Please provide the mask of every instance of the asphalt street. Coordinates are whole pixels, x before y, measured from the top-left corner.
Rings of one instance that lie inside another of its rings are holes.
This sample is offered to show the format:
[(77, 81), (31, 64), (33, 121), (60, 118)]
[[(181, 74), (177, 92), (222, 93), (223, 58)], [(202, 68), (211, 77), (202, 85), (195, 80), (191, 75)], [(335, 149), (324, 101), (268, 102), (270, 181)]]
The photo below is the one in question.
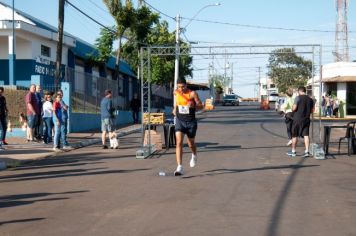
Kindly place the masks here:
[[(312, 235), (334, 236), (339, 235), (356, 235), (355, 221), (356, 217), (356, 156), (336, 155), (328, 160), (318, 160), (298, 156), (294, 158), (287, 157), (286, 153), (289, 149), (285, 146), (287, 139), (283, 118), (273, 111), (258, 110), (256, 106), (241, 105), (237, 107), (218, 107), (213, 111), (205, 113), (199, 121), (197, 140), (198, 146), (198, 165), (194, 168), (189, 167), (189, 149), (185, 146), (184, 162), (185, 174), (181, 177), (173, 177), (175, 166), (175, 150), (171, 149), (155, 154), (151, 158), (142, 160), (135, 158), (135, 153), (140, 145), (140, 134), (136, 133), (120, 138), (120, 150), (102, 150), (98, 144), (0, 172), (0, 235), (28, 236), (49, 235), (53, 236), (72, 235), (94, 236), (101, 235), (219, 235), (293, 236)], [(304, 150), (301, 144), (296, 150), (300, 155)], [(164, 171), (167, 176), (158, 176), (159, 171)]]

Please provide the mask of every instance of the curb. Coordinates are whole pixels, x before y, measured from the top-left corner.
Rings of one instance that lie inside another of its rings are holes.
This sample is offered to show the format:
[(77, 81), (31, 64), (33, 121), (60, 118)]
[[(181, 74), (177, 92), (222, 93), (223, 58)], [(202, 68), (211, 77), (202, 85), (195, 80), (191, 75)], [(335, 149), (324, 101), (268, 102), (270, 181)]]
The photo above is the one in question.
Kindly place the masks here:
[[(101, 138), (96, 138), (87, 141), (83, 141), (72, 145), (72, 148), (64, 151), (58, 152), (51, 152), (47, 154), (44, 154), (36, 158), (31, 159), (23, 160), (12, 159), (0, 160), (0, 171), (9, 168), (13, 168), (35, 161), (47, 158), (56, 156), (61, 153), (68, 152), (95, 144), (101, 142)], [(130, 129), (121, 131), (114, 131), (116, 132), (118, 137), (122, 137), (139, 131), (141, 130), (141, 126), (140, 128), (136, 128), (131, 130)]]

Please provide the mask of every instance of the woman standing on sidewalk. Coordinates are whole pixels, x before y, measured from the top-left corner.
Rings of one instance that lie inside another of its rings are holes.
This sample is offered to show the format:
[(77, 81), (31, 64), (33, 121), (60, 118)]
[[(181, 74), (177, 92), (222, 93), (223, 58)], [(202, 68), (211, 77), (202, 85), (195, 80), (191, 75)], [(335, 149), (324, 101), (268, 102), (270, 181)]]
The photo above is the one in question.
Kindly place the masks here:
[[(54, 145), (53, 150), (56, 151), (60, 151), (60, 147), (59, 144), (61, 136), (61, 132), (63, 124), (62, 117), (62, 112), (61, 99), (62, 99), (61, 95), (57, 94), (55, 97), (55, 100), (53, 104), (53, 114), (54, 132)], [(64, 143), (64, 140), (61, 140), (62, 143)]]
[(52, 125), (53, 109), (53, 105), (51, 101), (51, 96), (50, 94), (46, 94), (45, 97), (45, 101), (42, 108), (43, 110), (43, 118), (42, 116), (43, 123), (43, 138), (44, 143), (48, 144), (48, 143), (52, 142)]

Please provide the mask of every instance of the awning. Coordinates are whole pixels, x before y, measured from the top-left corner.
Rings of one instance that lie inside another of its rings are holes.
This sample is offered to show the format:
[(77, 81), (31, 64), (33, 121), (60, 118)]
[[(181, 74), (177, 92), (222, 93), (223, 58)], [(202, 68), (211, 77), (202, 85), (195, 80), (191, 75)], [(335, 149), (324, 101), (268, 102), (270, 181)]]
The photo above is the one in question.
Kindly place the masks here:
[(356, 75), (354, 76), (339, 76), (327, 78), (323, 78), (322, 81), (323, 82), (327, 83), (330, 82), (356, 82)]

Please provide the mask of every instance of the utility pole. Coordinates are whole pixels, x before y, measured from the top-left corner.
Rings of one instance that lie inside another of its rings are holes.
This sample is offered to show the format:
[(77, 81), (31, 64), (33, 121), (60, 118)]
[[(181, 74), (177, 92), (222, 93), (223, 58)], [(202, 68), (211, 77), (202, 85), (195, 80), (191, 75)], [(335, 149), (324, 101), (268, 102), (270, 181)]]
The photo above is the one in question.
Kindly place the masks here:
[(57, 86), (61, 76), (61, 68), (62, 56), (63, 38), (64, 18), (64, 10), (65, 0), (59, 0), (58, 17), (58, 39), (57, 46), (56, 65), (55, 79), (54, 84)]
[[(261, 67), (258, 67), (258, 72), (259, 74), (258, 79), (259, 83), (258, 81), (259, 87), (259, 95), (258, 100), (261, 99), (262, 91), (263, 86), (261, 82)], [(267, 84), (266, 85), (267, 87)]]
[(232, 93), (233, 89), (233, 63), (231, 63), (231, 74), (230, 83), (231, 81), (230, 88), (230, 93)]
[[(176, 18), (176, 36), (175, 53), (175, 68), (174, 85), (174, 92), (177, 88), (177, 83), (179, 75), (179, 65), (180, 47), (180, 15), (178, 14)], [(174, 96), (174, 108), (176, 105), (176, 100)]]
[(12, 2), (12, 35), (13, 36), (9, 37), (9, 85), (14, 85), (15, 79), (15, 67), (16, 57), (15, 48), (16, 44), (15, 31), (15, 26), (14, 7), (14, 0)]

